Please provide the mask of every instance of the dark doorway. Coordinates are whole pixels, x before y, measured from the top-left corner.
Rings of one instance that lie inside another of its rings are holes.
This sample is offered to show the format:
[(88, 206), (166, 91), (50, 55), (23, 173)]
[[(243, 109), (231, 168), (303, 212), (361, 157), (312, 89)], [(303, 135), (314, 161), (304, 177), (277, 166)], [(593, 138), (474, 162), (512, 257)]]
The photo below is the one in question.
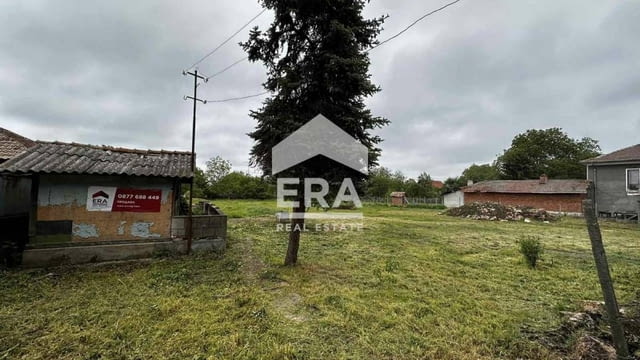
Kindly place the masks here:
[(28, 212), (23, 214), (0, 216), (0, 266), (12, 267), (20, 265), (23, 252), (28, 240), (29, 226), (29, 216)]

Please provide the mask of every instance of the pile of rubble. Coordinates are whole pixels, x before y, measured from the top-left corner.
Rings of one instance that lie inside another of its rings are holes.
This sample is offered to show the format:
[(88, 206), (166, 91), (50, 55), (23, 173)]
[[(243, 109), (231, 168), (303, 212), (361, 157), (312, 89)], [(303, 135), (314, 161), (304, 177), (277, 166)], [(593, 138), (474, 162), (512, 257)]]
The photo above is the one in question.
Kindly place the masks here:
[(479, 220), (500, 221), (498, 220), (509, 221), (523, 221), (528, 222), (532, 220), (543, 221), (550, 221), (555, 220), (555, 216), (542, 209), (537, 209), (529, 207), (504, 205), (503, 204), (487, 202), (475, 202), (455, 208), (448, 209), (445, 213), (450, 216), (462, 217), (472, 219)]
[[(565, 312), (565, 321), (556, 329), (542, 333), (522, 329), (523, 333), (530, 339), (539, 342), (549, 349), (560, 354), (565, 358), (579, 360), (616, 360), (616, 354), (614, 349), (603, 302), (585, 301), (581, 312)], [(634, 302), (620, 308), (621, 318), (625, 331), (625, 336), (632, 359), (640, 359), (640, 303)]]

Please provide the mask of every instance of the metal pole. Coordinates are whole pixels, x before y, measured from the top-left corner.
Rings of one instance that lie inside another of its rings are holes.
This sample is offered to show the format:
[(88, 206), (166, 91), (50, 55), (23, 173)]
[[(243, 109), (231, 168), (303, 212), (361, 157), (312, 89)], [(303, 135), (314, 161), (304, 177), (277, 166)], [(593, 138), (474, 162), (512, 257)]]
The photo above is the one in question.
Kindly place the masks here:
[(600, 283), (605, 303), (605, 307), (608, 315), (612, 336), (618, 359), (621, 360), (631, 359), (625, 337), (623, 326), (621, 322), (618, 304), (616, 298), (603, 243), (600, 229), (593, 202), (590, 198), (583, 201), (583, 209), (591, 242), (593, 254)]

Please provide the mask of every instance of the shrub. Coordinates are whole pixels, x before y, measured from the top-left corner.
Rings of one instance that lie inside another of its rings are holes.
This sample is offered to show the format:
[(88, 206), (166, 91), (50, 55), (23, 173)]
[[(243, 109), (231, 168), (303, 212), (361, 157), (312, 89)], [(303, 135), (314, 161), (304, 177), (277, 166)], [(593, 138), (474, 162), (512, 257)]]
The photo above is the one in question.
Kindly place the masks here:
[(543, 245), (539, 237), (535, 236), (522, 236), (518, 242), (520, 247), (520, 251), (524, 257), (526, 262), (531, 268), (535, 268), (537, 263), (540, 259), (543, 252)]

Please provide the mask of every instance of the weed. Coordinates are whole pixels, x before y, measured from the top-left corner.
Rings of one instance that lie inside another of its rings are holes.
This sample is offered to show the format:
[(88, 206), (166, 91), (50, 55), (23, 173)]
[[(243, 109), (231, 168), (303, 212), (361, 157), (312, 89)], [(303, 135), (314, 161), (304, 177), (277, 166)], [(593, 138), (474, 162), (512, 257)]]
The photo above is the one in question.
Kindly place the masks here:
[(520, 251), (528, 265), (532, 268), (536, 268), (537, 263), (540, 259), (544, 251), (543, 244), (538, 236), (530, 235), (521, 236), (518, 242)]

